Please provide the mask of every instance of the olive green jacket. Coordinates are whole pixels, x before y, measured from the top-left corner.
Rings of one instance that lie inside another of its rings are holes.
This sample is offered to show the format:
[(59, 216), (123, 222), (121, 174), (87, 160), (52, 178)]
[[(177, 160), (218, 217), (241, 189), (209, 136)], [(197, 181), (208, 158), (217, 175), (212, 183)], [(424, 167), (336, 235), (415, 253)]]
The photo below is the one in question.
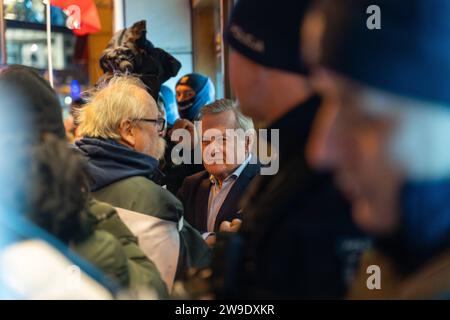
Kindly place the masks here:
[(210, 264), (211, 251), (199, 233), (183, 219), (183, 207), (180, 201), (171, 193), (145, 177), (135, 176), (115, 182), (93, 193), (95, 198), (113, 205), (126, 225), (138, 238), (140, 248), (157, 266), (170, 291), (173, 285), (174, 280), (180, 278), (187, 269), (193, 267), (202, 268)]
[(90, 213), (94, 221), (94, 232), (89, 238), (75, 247), (75, 251), (83, 257), (119, 283), (126, 290), (134, 297), (139, 297), (140, 292), (148, 292), (154, 290), (157, 298), (163, 299), (168, 298), (168, 290), (158, 270), (153, 262), (149, 260), (139, 247), (136, 238), (121, 220), (114, 208), (107, 204), (91, 199), (89, 205)]

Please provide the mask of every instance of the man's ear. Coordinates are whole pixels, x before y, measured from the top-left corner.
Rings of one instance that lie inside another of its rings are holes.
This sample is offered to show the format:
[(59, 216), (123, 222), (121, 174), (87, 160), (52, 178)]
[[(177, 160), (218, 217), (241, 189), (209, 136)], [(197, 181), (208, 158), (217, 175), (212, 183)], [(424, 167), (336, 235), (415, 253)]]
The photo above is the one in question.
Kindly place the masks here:
[(130, 147), (134, 149), (134, 147), (136, 143), (136, 139), (134, 127), (133, 123), (129, 120), (123, 120), (119, 126), (119, 133), (121, 137), (121, 141)]

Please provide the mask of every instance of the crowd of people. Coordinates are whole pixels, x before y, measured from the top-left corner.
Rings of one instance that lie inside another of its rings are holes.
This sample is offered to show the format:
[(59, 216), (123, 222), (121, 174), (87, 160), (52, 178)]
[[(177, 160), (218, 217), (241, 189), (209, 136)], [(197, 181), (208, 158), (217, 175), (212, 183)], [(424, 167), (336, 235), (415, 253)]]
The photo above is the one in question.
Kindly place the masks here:
[[(8, 298), (131, 299), (209, 298), (226, 299), (450, 299), (450, 155), (447, 138), (450, 133), (450, 4), (446, 0), (398, 2), (379, 0), (381, 28), (367, 27), (369, 0), (320, 1), (308, 0), (239, 0), (232, 11), (223, 39), (230, 48), (229, 74), (236, 100), (216, 99), (213, 81), (198, 72), (181, 76), (173, 91), (162, 83), (178, 75), (181, 65), (175, 58), (146, 39), (146, 23), (142, 21), (115, 34), (99, 62), (105, 75), (73, 105), (69, 121), (64, 121), (57, 95), (46, 80), (33, 68), (15, 65), (0, 69), (0, 147), (4, 151), (0, 161), (0, 225), (3, 233), (0, 251), (0, 296)], [(275, 174), (264, 174), (263, 146), (268, 146), (269, 159), (278, 163)], [(276, 133), (261, 141), (260, 128)]]

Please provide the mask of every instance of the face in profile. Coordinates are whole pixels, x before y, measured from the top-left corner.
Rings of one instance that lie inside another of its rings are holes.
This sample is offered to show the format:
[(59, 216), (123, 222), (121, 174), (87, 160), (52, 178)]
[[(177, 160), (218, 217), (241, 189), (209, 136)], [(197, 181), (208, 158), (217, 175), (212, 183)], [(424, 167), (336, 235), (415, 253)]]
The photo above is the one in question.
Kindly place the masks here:
[(363, 93), (364, 89), (336, 75), (330, 75), (325, 81), (319, 81), (319, 86), (325, 97), (325, 102), (317, 117), (315, 127), (310, 140), (308, 157), (313, 166), (320, 168), (328, 167), (334, 170), (336, 182), (340, 189), (352, 203), (354, 220), (366, 231), (377, 234), (388, 234), (394, 231), (398, 224), (399, 217), (398, 202), (402, 179), (401, 169), (390, 159), (390, 144), (397, 125), (396, 119), (385, 113), (377, 111), (387, 107), (382, 105), (374, 106), (379, 102), (367, 100)]
[(157, 120), (162, 119), (158, 110), (156, 103), (150, 95), (144, 90), (140, 88), (136, 88), (135, 94), (141, 96), (141, 100), (146, 107), (146, 111), (144, 119), (149, 120), (156, 120), (154, 121), (135, 121), (133, 128), (132, 127), (134, 138), (134, 149), (139, 152), (143, 153), (157, 159), (162, 159), (164, 155), (166, 144), (165, 140), (162, 138), (163, 126), (156, 122)]
[(266, 86), (264, 68), (242, 55), (234, 51), (230, 51), (230, 80), (235, 94), (239, 103), (240, 108), (243, 114), (256, 120), (260, 120), (265, 118), (264, 110), (266, 99), (264, 95), (264, 89)]

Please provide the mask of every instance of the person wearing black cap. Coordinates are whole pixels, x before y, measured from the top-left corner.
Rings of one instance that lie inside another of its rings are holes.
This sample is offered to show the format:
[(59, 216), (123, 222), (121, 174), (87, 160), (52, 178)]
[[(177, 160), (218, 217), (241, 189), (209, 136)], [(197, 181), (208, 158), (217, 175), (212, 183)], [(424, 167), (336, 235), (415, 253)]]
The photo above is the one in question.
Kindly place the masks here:
[(338, 184), (352, 202), (352, 212), (355, 222), (375, 237), (374, 248), (364, 254), (358, 274), (348, 294), (349, 298), (364, 299), (380, 298), (389, 299), (450, 299), (450, 151), (448, 139), (450, 131), (450, 2), (443, 0), (413, 0), (401, 3), (387, 0), (376, 1), (382, 13), (381, 29), (371, 30), (366, 27), (367, 9), (373, 1), (345, 0), (340, 2), (329, 1), (309, 14), (304, 30), (320, 29), (324, 31), (304, 39), (304, 53), (316, 67), (317, 82), (325, 94), (336, 102), (323, 107), (315, 139), (312, 139), (314, 165), (319, 166), (332, 166), (336, 172)]
[[(250, 186), (243, 200), (242, 225), (234, 244), (242, 242), (241, 246), (230, 246), (228, 271), (225, 275), (225, 287), (219, 290), (219, 296), (251, 298), (339, 298), (344, 295), (348, 278), (351, 274), (354, 261), (359, 255), (359, 247), (366, 244), (351, 221), (348, 205), (334, 187), (329, 174), (313, 171), (306, 162), (306, 142), (321, 99), (314, 91), (307, 77), (307, 67), (299, 60), (300, 40), (300, 24), (310, 1), (287, 0), (276, 2), (268, 0), (240, 0), (234, 9), (225, 37), (232, 49), (230, 55), (230, 78), (241, 108), (245, 114), (266, 125), (272, 130), (279, 130), (279, 145), (272, 144), (272, 150), (279, 155), (279, 171), (274, 176), (258, 176)], [(230, 263), (239, 256), (244, 256), (239, 263)]]

